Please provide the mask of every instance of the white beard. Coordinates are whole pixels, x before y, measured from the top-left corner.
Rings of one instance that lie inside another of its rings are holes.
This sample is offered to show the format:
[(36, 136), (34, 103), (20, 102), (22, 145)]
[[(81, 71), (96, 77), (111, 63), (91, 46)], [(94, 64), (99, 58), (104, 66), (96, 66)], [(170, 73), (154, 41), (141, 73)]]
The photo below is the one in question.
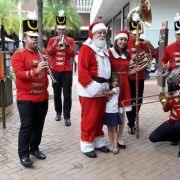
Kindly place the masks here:
[(107, 47), (106, 44), (106, 40), (93, 39), (93, 42), (96, 47), (101, 48), (103, 49)]

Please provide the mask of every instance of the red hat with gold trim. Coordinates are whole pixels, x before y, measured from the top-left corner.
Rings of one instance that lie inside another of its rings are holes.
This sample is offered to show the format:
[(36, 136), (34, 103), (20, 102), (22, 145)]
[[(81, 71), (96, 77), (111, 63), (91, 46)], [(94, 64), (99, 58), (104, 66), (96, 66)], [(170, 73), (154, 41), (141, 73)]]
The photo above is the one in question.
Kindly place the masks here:
[(56, 15), (56, 20), (57, 28), (60, 29), (65, 29), (66, 27), (66, 17), (64, 15), (64, 10), (62, 10), (58, 11), (59, 15), (57, 17)]
[(27, 20), (23, 20), (23, 30), (24, 34), (27, 34), (29, 36), (38, 36), (38, 26), (37, 22), (38, 22), (36, 19), (36, 13), (34, 10), (33, 12), (29, 12), (27, 16), (28, 19)]

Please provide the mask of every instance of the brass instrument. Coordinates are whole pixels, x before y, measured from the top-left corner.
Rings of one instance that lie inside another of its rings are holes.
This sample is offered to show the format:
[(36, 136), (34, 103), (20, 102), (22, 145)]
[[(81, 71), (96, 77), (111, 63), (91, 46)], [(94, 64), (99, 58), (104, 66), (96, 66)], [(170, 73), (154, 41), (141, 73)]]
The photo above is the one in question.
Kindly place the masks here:
[[(147, 0), (141, 0), (139, 6), (130, 11), (127, 17), (128, 24), (129, 26), (129, 30), (130, 30), (132, 34), (136, 34), (136, 43), (135, 41), (136, 48), (138, 48), (140, 43), (145, 43), (145, 40), (144, 42), (140, 39), (139, 38), (139, 34), (142, 34), (144, 31), (143, 27), (143, 23), (148, 27), (152, 26), (151, 25), (152, 19), (152, 15), (149, 1)], [(134, 74), (149, 66), (153, 58), (152, 59), (152, 55), (151, 51), (155, 48), (149, 43), (150, 42), (146, 43), (147, 48), (147, 51), (143, 53), (138, 53), (138, 57), (137, 57), (131, 61), (129, 66), (129, 70), (128, 74)]]
[(64, 34), (62, 33), (60, 33), (60, 39), (59, 44), (58, 42), (59, 47), (64, 47)]
[[(52, 81), (52, 83), (53, 85), (57, 83), (57, 82), (53, 76), (52, 72), (49, 65), (47, 65), (47, 73), (50, 77)], [(47, 62), (46, 61), (41, 52), (40, 48), (37, 47), (37, 50), (39, 54), (41, 61)]]
[(168, 103), (169, 99), (180, 98), (180, 94), (178, 95), (173, 95), (175, 96), (171, 95), (173, 96), (168, 96), (163, 92), (162, 91), (159, 95), (159, 101), (160, 101), (162, 105), (166, 105)]

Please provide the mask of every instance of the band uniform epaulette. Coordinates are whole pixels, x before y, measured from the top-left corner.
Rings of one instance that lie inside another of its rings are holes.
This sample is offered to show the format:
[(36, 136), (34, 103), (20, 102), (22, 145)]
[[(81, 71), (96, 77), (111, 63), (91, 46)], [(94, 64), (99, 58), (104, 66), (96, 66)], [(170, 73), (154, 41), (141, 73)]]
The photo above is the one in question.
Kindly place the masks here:
[(22, 48), (16, 51), (15, 52), (15, 53), (22, 52), (26, 49), (24, 48)]

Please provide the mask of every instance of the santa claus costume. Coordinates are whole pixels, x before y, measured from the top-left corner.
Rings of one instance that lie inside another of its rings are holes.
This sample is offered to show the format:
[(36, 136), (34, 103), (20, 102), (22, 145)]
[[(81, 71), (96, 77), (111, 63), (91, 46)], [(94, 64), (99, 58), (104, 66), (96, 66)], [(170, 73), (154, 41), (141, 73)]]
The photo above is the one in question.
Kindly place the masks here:
[(102, 95), (102, 91), (109, 89), (109, 85), (108, 81), (110, 78), (111, 72), (111, 68), (108, 53), (105, 47), (103, 48), (98, 48), (95, 44), (93, 38), (93, 34), (97, 31), (101, 30), (106, 31), (106, 27), (103, 23), (97, 22), (92, 24), (89, 28), (89, 37), (83, 45), (80, 50), (78, 56), (78, 92), (80, 103), (82, 108), (81, 117), (81, 140), (80, 144), (82, 152), (86, 154), (90, 152), (94, 152), (94, 149), (97, 148), (105, 147), (104, 133), (102, 129), (103, 125), (102, 121), (104, 116), (107, 98)]

